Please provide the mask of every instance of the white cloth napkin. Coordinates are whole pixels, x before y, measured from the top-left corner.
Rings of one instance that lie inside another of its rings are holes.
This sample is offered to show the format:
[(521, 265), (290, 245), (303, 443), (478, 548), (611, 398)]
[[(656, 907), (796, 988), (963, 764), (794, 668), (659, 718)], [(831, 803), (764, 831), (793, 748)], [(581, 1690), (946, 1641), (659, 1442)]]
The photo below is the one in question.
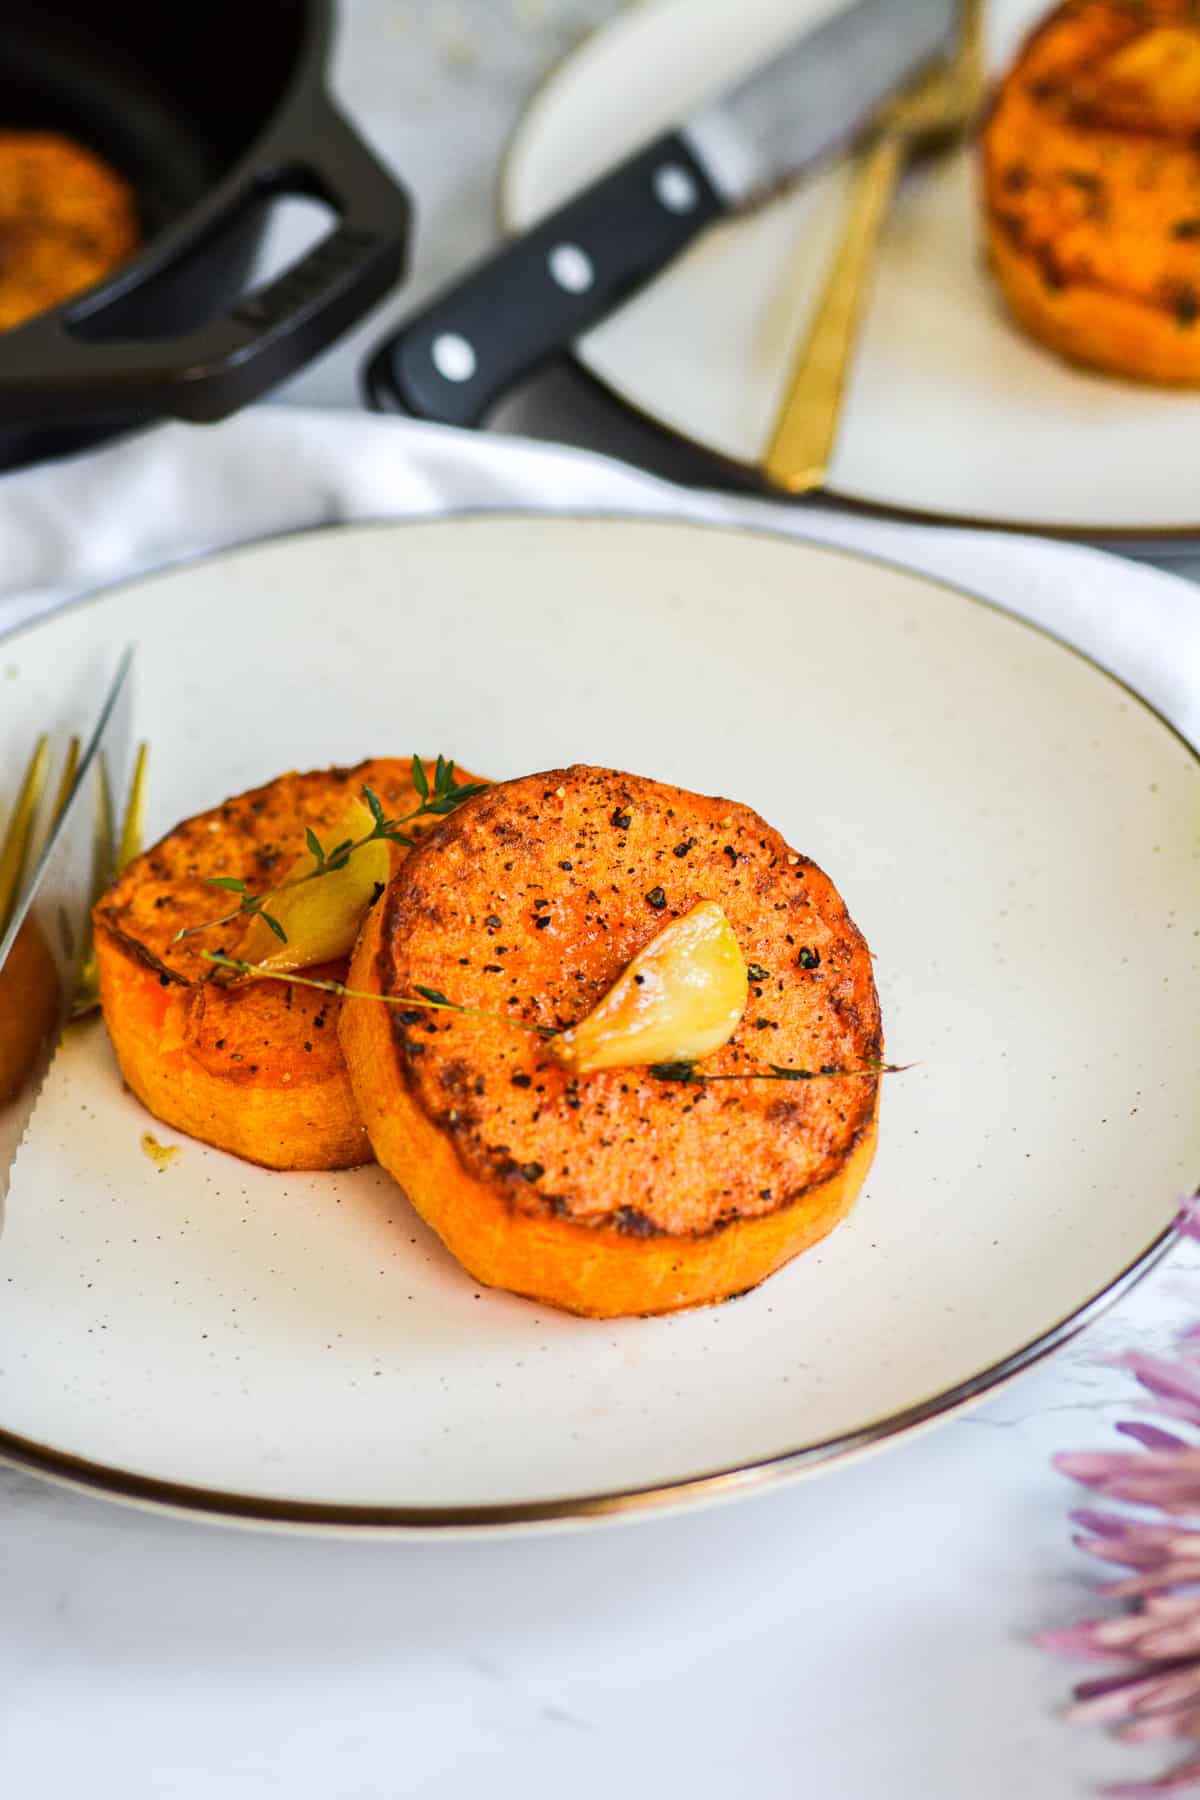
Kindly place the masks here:
[(386, 517), (418, 517), (485, 510), (533, 510), (675, 516), (756, 527), (848, 547), (940, 576), (1020, 615), (1082, 649), (1144, 696), (1194, 743), (1200, 744), (1200, 597), (1191, 583), (1110, 554), (1033, 538), (889, 522), (846, 513), (676, 488), (606, 458), (524, 440), (456, 431), (399, 419), (295, 408), (261, 407), (212, 429), (166, 425), (94, 453), (12, 474), (0, 483), (0, 635), (86, 590), (210, 549), (314, 525)]

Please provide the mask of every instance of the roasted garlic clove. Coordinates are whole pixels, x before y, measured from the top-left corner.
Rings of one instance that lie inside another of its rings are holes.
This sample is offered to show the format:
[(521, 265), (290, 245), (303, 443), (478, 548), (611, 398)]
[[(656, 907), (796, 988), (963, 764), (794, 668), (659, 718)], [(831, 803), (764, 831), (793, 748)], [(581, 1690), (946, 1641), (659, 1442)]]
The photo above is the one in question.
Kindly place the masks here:
[[(391, 870), (388, 843), (375, 839), (354, 851), (344, 865), (306, 880), (299, 879), (314, 872), (314, 857), (308, 849), (298, 857), (278, 888), (269, 895), (263, 909), (277, 921), (287, 936), (284, 943), (261, 916), (254, 919), (241, 948), (241, 958), (267, 971), (290, 971), (350, 955), (363, 919), (378, 890), (388, 882)], [(372, 814), (361, 800), (353, 800), (325, 840), (324, 851), (330, 855), (337, 846), (368, 836), (373, 828)]]
[(721, 908), (713, 902), (702, 902), (666, 927), (632, 960), (610, 990), (581, 1022), (548, 1041), (549, 1054), (580, 1075), (607, 1068), (694, 1061), (722, 1046), (735, 1031), (744, 1010), (748, 988), (746, 967), (735, 935)]

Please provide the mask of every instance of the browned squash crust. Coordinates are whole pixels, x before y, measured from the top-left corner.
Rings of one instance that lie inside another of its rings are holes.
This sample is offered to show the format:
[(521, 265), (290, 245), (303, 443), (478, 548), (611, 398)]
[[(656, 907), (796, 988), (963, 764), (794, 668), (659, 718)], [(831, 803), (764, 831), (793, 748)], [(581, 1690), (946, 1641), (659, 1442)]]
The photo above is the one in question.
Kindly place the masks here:
[[(339, 1027), (360, 1109), (379, 1159), (474, 1278), (591, 1317), (663, 1312), (740, 1294), (827, 1233), (847, 1212), (867, 1172), (875, 1142), (878, 1077), (690, 1085), (623, 1068), (574, 1078), (548, 1058), (540, 1040), (503, 1023), (347, 1000)], [(605, 769), (578, 766), (501, 784), (465, 806), (407, 860), (368, 919), (352, 962), (351, 986), (400, 996), (424, 984), (458, 1003), (561, 1029), (584, 1015), (663, 925), (707, 898), (723, 907), (753, 971), (747, 1013), (731, 1041), (699, 1065), (702, 1073), (735, 1073), (768, 1065), (862, 1067), (881, 1056), (881, 1024), (869, 953), (830, 879), (746, 807)]]
[[(371, 1149), (357, 1112), (337, 1034), (338, 999), (301, 986), (262, 981), (223, 986), (202, 953), (214, 949), (236, 958), (251, 924), (246, 918), (176, 944), (176, 931), (230, 911), (230, 896), (209, 884), (209, 876), (242, 878), (255, 893), (266, 891), (304, 850), (304, 829), (310, 825), (327, 846), (364, 783), (376, 792), (390, 817), (408, 813), (419, 805), (408, 760), (372, 759), (350, 768), (288, 774), (184, 822), (129, 865), (93, 912), (103, 1012), (124, 1079), (145, 1106), (167, 1124), (265, 1166), (283, 1169), (345, 1168), (373, 1160)], [(304, 970), (306, 975), (344, 979), (343, 961)], [(393, 868), (407, 854), (392, 846)]]
[(50, 132), (0, 131), (0, 330), (8, 329), (92, 286), (130, 256), (139, 244), (139, 227), (135, 196), (130, 184), (98, 156), (68, 138)]
[(1186, 385), (1200, 383), (1200, 14), (1190, 0), (1065, 0), (1031, 35), (996, 95), (981, 139), (988, 258), (1016, 316), (1032, 334), (1069, 360), (1147, 381)]

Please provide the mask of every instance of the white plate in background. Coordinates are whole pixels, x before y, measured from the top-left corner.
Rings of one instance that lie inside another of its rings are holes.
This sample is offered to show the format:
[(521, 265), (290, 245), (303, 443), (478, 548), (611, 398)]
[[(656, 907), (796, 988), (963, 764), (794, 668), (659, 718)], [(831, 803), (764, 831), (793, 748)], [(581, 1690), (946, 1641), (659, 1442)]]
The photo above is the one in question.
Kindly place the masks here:
[[(983, 262), (972, 151), (923, 163), (907, 180), (889, 221), (828, 485), (840, 499), (948, 519), (1060, 532), (1146, 537), (1200, 533), (1195, 463), (1200, 434), (1200, 394), (1151, 388), (1072, 368), (1023, 334), (1010, 319)], [(845, 193), (846, 165), (839, 163), (764, 211), (722, 227), (576, 346), (577, 358), (615, 395), (662, 426), (728, 461), (754, 468), (764, 453), (792, 359), (827, 266)], [(587, 41), (537, 93), (509, 148), (500, 194), (504, 224), (521, 229), (648, 136), (680, 119), (772, 48), (839, 9), (834, 0), (642, 0)], [(1028, 27), (1048, 10), (1045, 0), (991, 0), (988, 10), (991, 62), (1006, 67)]]

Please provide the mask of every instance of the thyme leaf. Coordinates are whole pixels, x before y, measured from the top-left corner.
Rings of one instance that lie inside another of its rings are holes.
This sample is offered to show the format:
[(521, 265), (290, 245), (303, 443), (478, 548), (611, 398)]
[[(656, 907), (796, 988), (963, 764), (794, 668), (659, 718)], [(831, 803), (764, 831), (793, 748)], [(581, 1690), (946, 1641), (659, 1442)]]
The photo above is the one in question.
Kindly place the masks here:
[(384, 815), (382, 806), (374, 791), (364, 784), (361, 789), (363, 797), (372, 815), (376, 828), (382, 827), (384, 823)]
[(647, 1073), (653, 1078), (664, 1081), (675, 1081), (685, 1083), (698, 1081), (703, 1079), (696, 1074), (694, 1061), (678, 1061), (657, 1063), (648, 1066)]

